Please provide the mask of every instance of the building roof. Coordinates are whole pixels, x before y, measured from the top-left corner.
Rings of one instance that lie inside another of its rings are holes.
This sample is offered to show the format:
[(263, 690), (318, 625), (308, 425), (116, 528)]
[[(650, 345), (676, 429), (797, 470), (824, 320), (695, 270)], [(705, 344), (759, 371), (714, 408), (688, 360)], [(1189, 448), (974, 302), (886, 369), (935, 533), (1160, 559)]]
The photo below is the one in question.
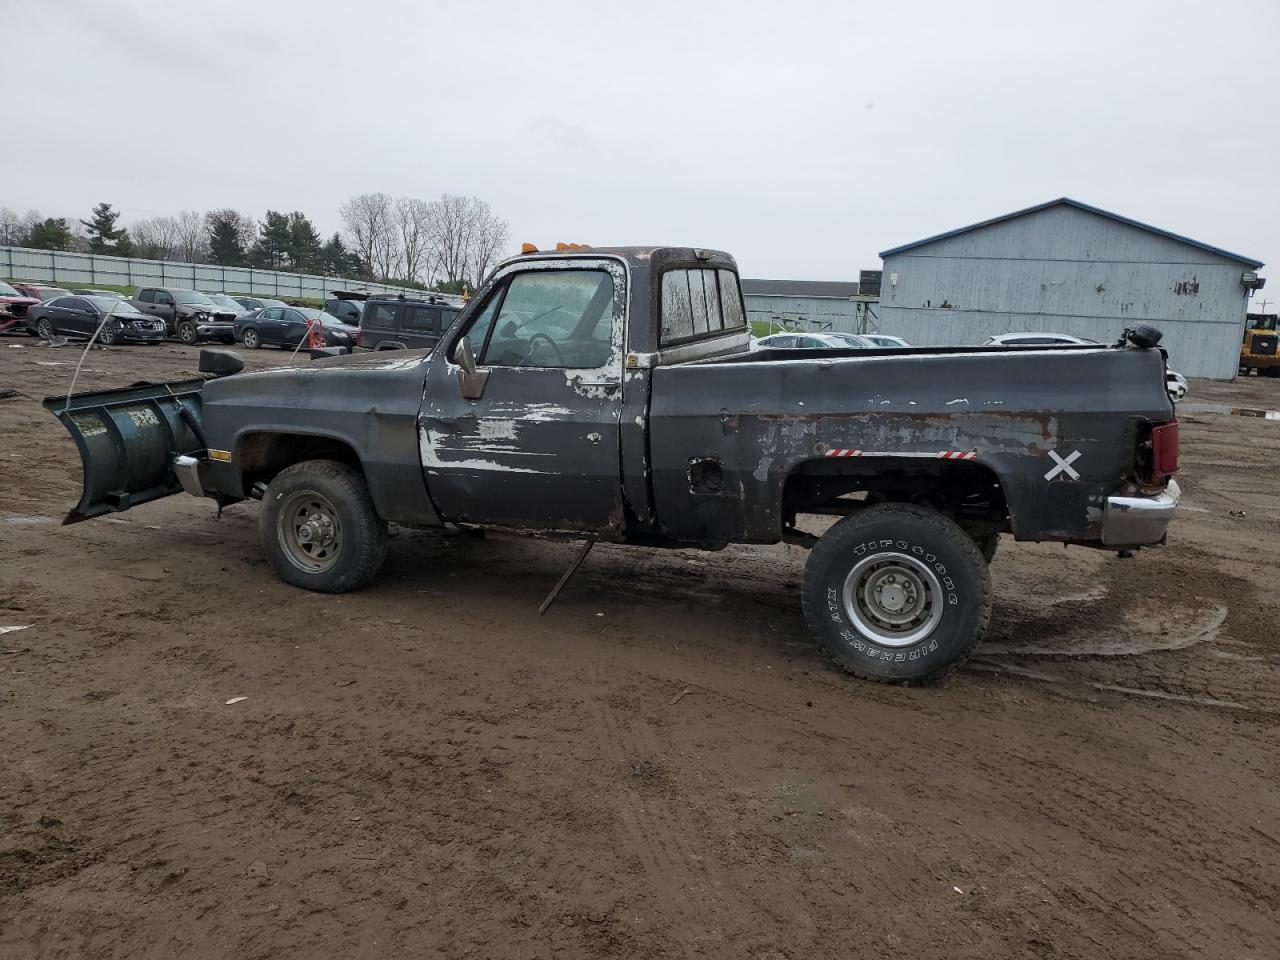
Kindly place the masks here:
[(845, 299), (858, 295), (860, 285), (856, 282), (844, 281), (764, 280), (743, 278), (741, 282), (742, 291), (745, 296), (770, 296), (808, 298), (836, 298)]
[(1262, 262), (1162, 229), (1066, 197), (1062, 197), (1047, 202), (886, 250), (879, 253), (882, 259), (929, 244), (1057, 206), (1064, 205), (1107, 218), (1122, 224), (1133, 227), (1239, 262), (1255, 269), (1265, 266)]

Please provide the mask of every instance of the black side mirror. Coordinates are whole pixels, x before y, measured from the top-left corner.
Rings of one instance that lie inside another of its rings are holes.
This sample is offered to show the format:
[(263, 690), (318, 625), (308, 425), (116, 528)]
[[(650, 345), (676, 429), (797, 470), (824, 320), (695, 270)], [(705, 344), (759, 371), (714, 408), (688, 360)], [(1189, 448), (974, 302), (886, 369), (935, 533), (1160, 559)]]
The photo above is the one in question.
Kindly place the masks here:
[(233, 375), (241, 371), (244, 366), (243, 360), (235, 351), (215, 349), (202, 349), (199, 354), (199, 361), (198, 368), (199, 372), (212, 374), (216, 377), (221, 377)]

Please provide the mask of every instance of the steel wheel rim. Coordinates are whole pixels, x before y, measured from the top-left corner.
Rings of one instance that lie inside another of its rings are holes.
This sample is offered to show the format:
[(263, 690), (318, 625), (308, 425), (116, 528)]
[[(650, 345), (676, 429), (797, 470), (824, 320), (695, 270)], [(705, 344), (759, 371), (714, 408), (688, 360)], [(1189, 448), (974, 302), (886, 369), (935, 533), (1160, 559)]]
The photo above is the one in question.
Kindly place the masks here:
[(854, 565), (845, 579), (842, 591), (844, 611), (852, 623), (864, 637), (880, 645), (891, 647), (906, 647), (925, 639), (935, 630), (942, 617), (945, 603), (941, 585), (932, 569), (919, 559), (904, 553), (892, 552), (873, 554)]
[(329, 500), (318, 492), (306, 490), (296, 492), (286, 496), (280, 508), (277, 530), (278, 540), (291, 563), (304, 572), (314, 574), (326, 572), (337, 563), (342, 547), (342, 530), (337, 511)]

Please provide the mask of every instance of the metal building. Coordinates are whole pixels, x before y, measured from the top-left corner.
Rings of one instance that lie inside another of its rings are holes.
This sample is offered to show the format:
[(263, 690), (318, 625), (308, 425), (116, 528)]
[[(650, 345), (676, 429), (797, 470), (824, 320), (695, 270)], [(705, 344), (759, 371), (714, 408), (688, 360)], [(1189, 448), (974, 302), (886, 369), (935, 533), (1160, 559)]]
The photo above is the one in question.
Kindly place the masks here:
[(831, 281), (757, 280), (743, 279), (741, 284), (749, 321), (768, 323), (781, 328), (853, 333), (864, 332), (875, 325), (874, 314), (868, 314), (868, 306), (874, 307), (877, 298), (860, 296), (858, 282)]
[(1071, 199), (1062, 198), (882, 252), (883, 276), (878, 314), (880, 331), (923, 345), (980, 344), (993, 334), (1026, 331), (1060, 332), (1105, 342), (1115, 342), (1124, 328), (1144, 321), (1161, 328), (1172, 367), (1189, 376), (1229, 379), (1235, 376), (1249, 294), (1261, 284), (1255, 272), (1263, 263)]

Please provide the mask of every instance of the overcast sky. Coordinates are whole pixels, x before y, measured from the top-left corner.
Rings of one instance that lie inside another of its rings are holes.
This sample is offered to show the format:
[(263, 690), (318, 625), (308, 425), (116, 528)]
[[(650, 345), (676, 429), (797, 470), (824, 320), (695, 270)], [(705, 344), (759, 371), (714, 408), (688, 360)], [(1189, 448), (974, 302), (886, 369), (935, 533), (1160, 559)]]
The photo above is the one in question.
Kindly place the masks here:
[(0, 89), (7, 119), (0, 156), (0, 206), (81, 218), (101, 199), (124, 211), (123, 222), (185, 209), (303, 210), (327, 233), (339, 227), (337, 208), (351, 194), (375, 191), (433, 199), (444, 192), (480, 196), (510, 222), (512, 242), (667, 243), (720, 247), (735, 253), (744, 276), (842, 280), (879, 265), (879, 250), (1064, 195), (1275, 264), (1280, 261), (1280, 1), (1270, 0), (1056, 2), (651, 2), (632, 5), (544, 0), (0, 0), (0, 22), (11, 49)]

